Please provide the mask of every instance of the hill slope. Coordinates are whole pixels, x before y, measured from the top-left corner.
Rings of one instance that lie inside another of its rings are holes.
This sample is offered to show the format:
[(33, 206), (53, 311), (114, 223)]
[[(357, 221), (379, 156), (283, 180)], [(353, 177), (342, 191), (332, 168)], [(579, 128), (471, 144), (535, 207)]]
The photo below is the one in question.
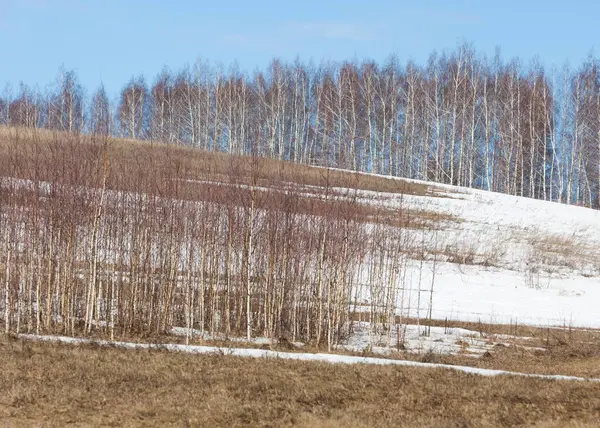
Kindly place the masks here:
[[(411, 183), (430, 186), (426, 195), (404, 195), (400, 201), (398, 196), (381, 192), (376, 197), (390, 208), (407, 207), (415, 211), (422, 210), (455, 218), (436, 231), (419, 230), (413, 233), (412, 241), (415, 248), (405, 274), (409, 285), (410, 302), (404, 302), (404, 307), (417, 308), (418, 288), (422, 288), (426, 303), (433, 279), (434, 283), (432, 318), (499, 323), (525, 323), (539, 325), (562, 325), (600, 327), (600, 309), (596, 303), (600, 297), (600, 212), (586, 208), (432, 183), (407, 181)], [(428, 249), (424, 262), (415, 259), (414, 254), (423, 242)], [(430, 307), (421, 303), (421, 316), (425, 316)], [(362, 192), (368, 200), (369, 192)]]
[[(113, 324), (102, 281), (114, 282), (110, 269), (144, 289), (130, 297), (117, 294), (121, 283), (113, 290), (115, 297), (135, 307), (153, 294), (146, 278), (158, 275), (160, 291), (156, 310), (162, 311), (160, 322), (148, 312), (148, 328), (160, 330), (168, 324), (196, 323), (190, 313), (213, 306), (194, 307), (194, 299), (203, 299), (210, 288), (207, 303), (221, 308), (208, 319), (211, 331), (218, 328), (219, 311), (239, 311), (232, 322), (237, 329), (243, 328), (241, 294), (247, 292), (247, 308), (256, 312), (249, 321), (272, 333), (288, 327), (267, 320), (268, 306), (277, 300), (289, 305), (292, 291), (299, 303), (279, 312), (290, 319), (317, 316), (323, 324), (345, 319), (335, 311), (370, 313), (367, 321), (390, 324), (390, 316), (561, 326), (600, 327), (600, 310), (595, 303), (600, 296), (600, 211), (438, 184), (359, 173), (297, 165), (267, 159), (242, 157), (126, 140), (96, 140), (87, 137), (2, 128), (0, 136), (2, 186), (6, 225), (14, 228), (12, 244), (7, 234), (5, 244), (18, 253), (19, 229), (10, 216), (36, 212), (42, 217), (58, 215), (75, 223), (36, 222), (31, 238), (53, 235), (58, 249), (48, 249), (42, 237), (39, 249), (23, 250), (23, 264), (35, 257), (48, 271), (31, 271), (57, 282), (44, 291), (47, 309), (52, 309), (52, 295), (62, 286), (52, 270), (59, 257), (54, 251), (67, 256), (75, 241), (83, 243), (82, 251), (57, 272), (73, 269), (74, 298), (87, 294), (86, 327)], [(9, 289), (19, 283), (18, 265), (10, 269), (15, 257), (3, 256), (3, 274), (9, 308), (23, 295)], [(140, 233), (140, 265), (134, 265), (127, 251), (114, 250), (131, 246), (136, 233)], [(49, 330), (53, 319), (36, 315), (28, 321)], [(143, 262), (143, 251), (151, 251), (155, 261)], [(103, 263), (104, 273), (92, 275), (92, 267)], [(322, 337), (312, 324), (304, 334)], [(195, 241), (200, 248), (195, 257), (189, 255)], [(136, 222), (147, 225), (149, 233), (135, 227)], [(73, 234), (74, 241), (64, 241), (66, 231)], [(199, 236), (215, 236), (211, 245)], [(27, 301), (31, 311), (38, 311), (32, 301)], [(110, 229), (117, 222), (124, 232)], [(196, 294), (197, 287), (210, 287)], [(181, 225), (177, 232), (169, 224)], [(282, 290), (272, 286), (282, 282)], [(288, 222), (284, 232), (279, 225)], [(257, 294), (250, 296), (250, 285)]]

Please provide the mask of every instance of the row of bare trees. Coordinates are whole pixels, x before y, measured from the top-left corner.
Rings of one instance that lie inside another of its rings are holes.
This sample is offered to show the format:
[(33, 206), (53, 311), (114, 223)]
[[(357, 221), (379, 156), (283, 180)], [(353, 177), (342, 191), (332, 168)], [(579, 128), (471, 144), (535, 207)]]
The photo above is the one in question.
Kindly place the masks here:
[(31, 127), (39, 127), (152, 140), (238, 154), (249, 153), (297, 162), (330, 166), (442, 182), (543, 199), (600, 207), (600, 73), (597, 60), (591, 56), (578, 69), (546, 70), (536, 61), (525, 67), (517, 58), (506, 63), (498, 55), (492, 59), (481, 56), (469, 45), (461, 45), (453, 51), (440, 55), (432, 54), (426, 65), (400, 64), (394, 57), (381, 66), (372, 62), (311, 65), (298, 62), (286, 64), (274, 59), (266, 71), (249, 75), (234, 67), (227, 70), (201, 62), (177, 72), (162, 70), (150, 87), (142, 76), (134, 78), (124, 86), (117, 100), (111, 102), (102, 86), (88, 99), (73, 72), (61, 71), (52, 90), (45, 94), (22, 85), (14, 95), (8, 88), (0, 99), (0, 123)]
[(0, 305), (5, 332), (48, 332), (75, 335), (99, 333), (126, 338), (163, 334), (175, 326), (186, 327), (187, 334), (235, 335), (281, 337), (331, 346), (347, 336), (357, 300), (356, 291), (359, 284), (373, 303), (371, 317), (379, 323), (394, 323), (401, 281), (400, 270), (405, 225), (399, 224), (400, 210), (392, 215), (378, 206), (359, 203), (356, 190), (343, 191), (328, 185), (322, 189), (302, 190), (266, 180), (258, 156), (229, 158), (226, 174), (192, 170), (181, 161), (181, 148), (139, 148), (134, 163), (119, 156), (119, 145), (109, 138), (59, 133), (24, 133), (19, 128), (12, 130), (0, 166), (0, 284)]

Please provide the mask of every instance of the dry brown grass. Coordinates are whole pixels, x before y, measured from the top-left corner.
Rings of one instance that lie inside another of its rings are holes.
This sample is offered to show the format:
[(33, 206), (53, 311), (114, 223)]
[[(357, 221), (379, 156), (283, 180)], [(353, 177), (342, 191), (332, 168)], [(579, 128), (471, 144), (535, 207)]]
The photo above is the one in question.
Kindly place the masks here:
[[(384, 355), (372, 352), (359, 352), (341, 349), (337, 349), (332, 352), (337, 354), (406, 360), (466, 366), (534, 374), (561, 375), (588, 378), (600, 378), (600, 330), (587, 330), (531, 327), (526, 325), (507, 325), (470, 322), (421, 319), (419, 323), (423, 326), (429, 325), (448, 328), (449, 333), (455, 328), (462, 328), (474, 331), (477, 339), (485, 338), (494, 347), (480, 358), (476, 358), (470, 353), (460, 353), (456, 355), (436, 353), (416, 353), (408, 351), (391, 349), (392, 353)], [(242, 348), (267, 349), (282, 352), (322, 353), (328, 350), (311, 343), (296, 347), (286, 341), (280, 343), (275, 339), (271, 345), (237, 340), (220, 339), (202, 340), (196, 337), (189, 345), (204, 345), (222, 348), (224, 354), (228, 348)], [(137, 343), (168, 344), (185, 344), (185, 337), (164, 334), (154, 335), (147, 336), (131, 335), (114, 337), (120, 341)], [(99, 340), (110, 340), (110, 335), (97, 331), (88, 338)], [(415, 325), (417, 320), (404, 318), (404, 322)], [(509, 334), (510, 338), (502, 337)]]
[(596, 426), (600, 416), (600, 383), (550, 381), (510, 377), (488, 378), (443, 370), (431, 370), (405, 367), (351, 366), (304, 362), (246, 359), (217, 356), (198, 356), (155, 351), (134, 351), (84, 346), (79, 347), (16, 341), (1, 339), (0, 344), (0, 386), (0, 425), (5, 426), (262, 426), (394, 426), (449, 427), (545, 426), (568, 427)]
[[(150, 157), (161, 160), (153, 165), (158, 169), (176, 167), (185, 172), (188, 179), (202, 179), (204, 175), (222, 176), (225, 182), (234, 167), (239, 175), (249, 177), (253, 171), (258, 174), (258, 185), (291, 183), (297, 185), (324, 187), (328, 186), (395, 193), (436, 196), (433, 186), (398, 179), (340, 170), (332, 170), (261, 157), (235, 156), (225, 153), (137, 140), (111, 138), (109, 144), (112, 166), (116, 173), (127, 173), (133, 165), (147, 162)], [(84, 155), (95, 156), (91, 137), (71, 135), (67, 133), (17, 128), (0, 127), (0, 154), (5, 155), (11, 150), (31, 151), (34, 146), (39, 151), (38, 156), (46, 157), (52, 150), (55, 156), (69, 156), (73, 144), (84, 143)]]
[[(495, 323), (487, 322), (483, 320), (477, 321), (466, 321), (447, 319), (432, 319), (420, 318), (419, 323), (423, 326), (432, 326), (445, 327), (449, 329), (454, 328), (461, 328), (471, 330), (482, 334), (503, 335), (501, 334), (525, 337), (534, 337), (545, 340), (554, 338), (558, 341), (564, 342), (596, 340), (600, 342), (600, 329), (584, 328), (579, 328), (567, 325), (560, 325), (544, 327), (515, 323), (509, 324)], [(417, 318), (397, 316), (396, 321), (398, 323), (403, 322), (407, 324), (417, 324)], [(352, 316), (352, 320), (362, 320), (361, 316), (364, 317), (364, 313), (356, 312)]]
[[(582, 271), (588, 275), (598, 275), (600, 272), (600, 254), (597, 250), (594, 245), (574, 236), (565, 236), (541, 231), (537, 233), (532, 233), (525, 236), (525, 241), (532, 247), (527, 260), (529, 268), (529, 273), (533, 275), (543, 271), (552, 271), (562, 267), (572, 270)], [(536, 285), (534, 281), (533, 286)]]
[[(467, 358), (460, 356), (447, 357), (445, 362), (456, 364), (464, 364), (477, 367), (508, 370), (529, 373), (570, 375), (591, 378), (600, 378), (600, 331), (588, 330), (548, 328), (540, 328), (524, 326), (519, 326), (512, 329), (515, 339), (499, 338), (495, 340), (493, 334), (511, 334), (502, 332), (502, 326), (487, 325), (480, 329), (489, 333), (491, 341), (502, 343), (502, 345), (496, 345), (493, 350), (480, 359)], [(530, 338), (524, 340), (518, 337)]]

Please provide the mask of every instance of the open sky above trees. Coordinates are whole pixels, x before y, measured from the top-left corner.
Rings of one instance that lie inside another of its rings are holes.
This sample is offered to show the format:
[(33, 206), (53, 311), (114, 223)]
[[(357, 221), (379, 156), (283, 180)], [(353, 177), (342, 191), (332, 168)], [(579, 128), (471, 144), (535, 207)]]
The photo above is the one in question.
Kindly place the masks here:
[(580, 63), (599, 42), (596, 19), (600, 14), (600, 3), (592, 0), (577, 0), (569, 2), (533, 0), (492, 2), (431, 0), (420, 2), (401, 2), (389, 0), (359, 1), (323, 1), (309, 0), (300, 2), (231, 0), (227, 2), (214, 2), (183, 0), (173, 3), (161, 1), (113, 0), (90, 2), (71, 0), (0, 0), (0, 37), (3, 53), (0, 70), (0, 86), (9, 81), (15, 87), (21, 80), (27, 84), (44, 86), (51, 82), (60, 66), (75, 71), (84, 87), (93, 89), (102, 81), (110, 97), (116, 96), (125, 82), (135, 75), (154, 76), (166, 65), (175, 70), (201, 57), (214, 63), (220, 62), (227, 66), (236, 60), (243, 71), (266, 68), (274, 57), (290, 62), (297, 56), (305, 61), (370, 59), (381, 62), (394, 53), (403, 62), (412, 59), (423, 66), (431, 52), (451, 49), (464, 41), (473, 43), (478, 51), (491, 57), (499, 45), (505, 60), (517, 56), (526, 64), (537, 55), (545, 66), (562, 66), (563, 62)]

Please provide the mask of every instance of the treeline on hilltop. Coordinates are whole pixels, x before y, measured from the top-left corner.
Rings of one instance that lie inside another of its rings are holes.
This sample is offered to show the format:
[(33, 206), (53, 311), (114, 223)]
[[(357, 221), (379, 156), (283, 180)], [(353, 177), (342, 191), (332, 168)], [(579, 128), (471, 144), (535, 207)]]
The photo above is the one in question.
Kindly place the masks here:
[(590, 57), (577, 67), (549, 71), (535, 61), (526, 66), (518, 59), (503, 61), (498, 54), (492, 60), (476, 52), (470, 45), (463, 45), (450, 52), (432, 55), (424, 67), (410, 61), (402, 65), (395, 56), (383, 64), (353, 61), (315, 65), (298, 62), (289, 63), (273, 60), (267, 70), (248, 74), (232, 66), (227, 70), (201, 62), (176, 72), (165, 69), (149, 84), (142, 76), (131, 79), (121, 90), (117, 101), (111, 102), (102, 86), (88, 98), (73, 71), (61, 71), (53, 89), (43, 92), (22, 84), (15, 92), (7, 88), (0, 98), (0, 124), (152, 140), (238, 154), (252, 154), (293, 161), (439, 182), (600, 208), (600, 73), (597, 59)]

